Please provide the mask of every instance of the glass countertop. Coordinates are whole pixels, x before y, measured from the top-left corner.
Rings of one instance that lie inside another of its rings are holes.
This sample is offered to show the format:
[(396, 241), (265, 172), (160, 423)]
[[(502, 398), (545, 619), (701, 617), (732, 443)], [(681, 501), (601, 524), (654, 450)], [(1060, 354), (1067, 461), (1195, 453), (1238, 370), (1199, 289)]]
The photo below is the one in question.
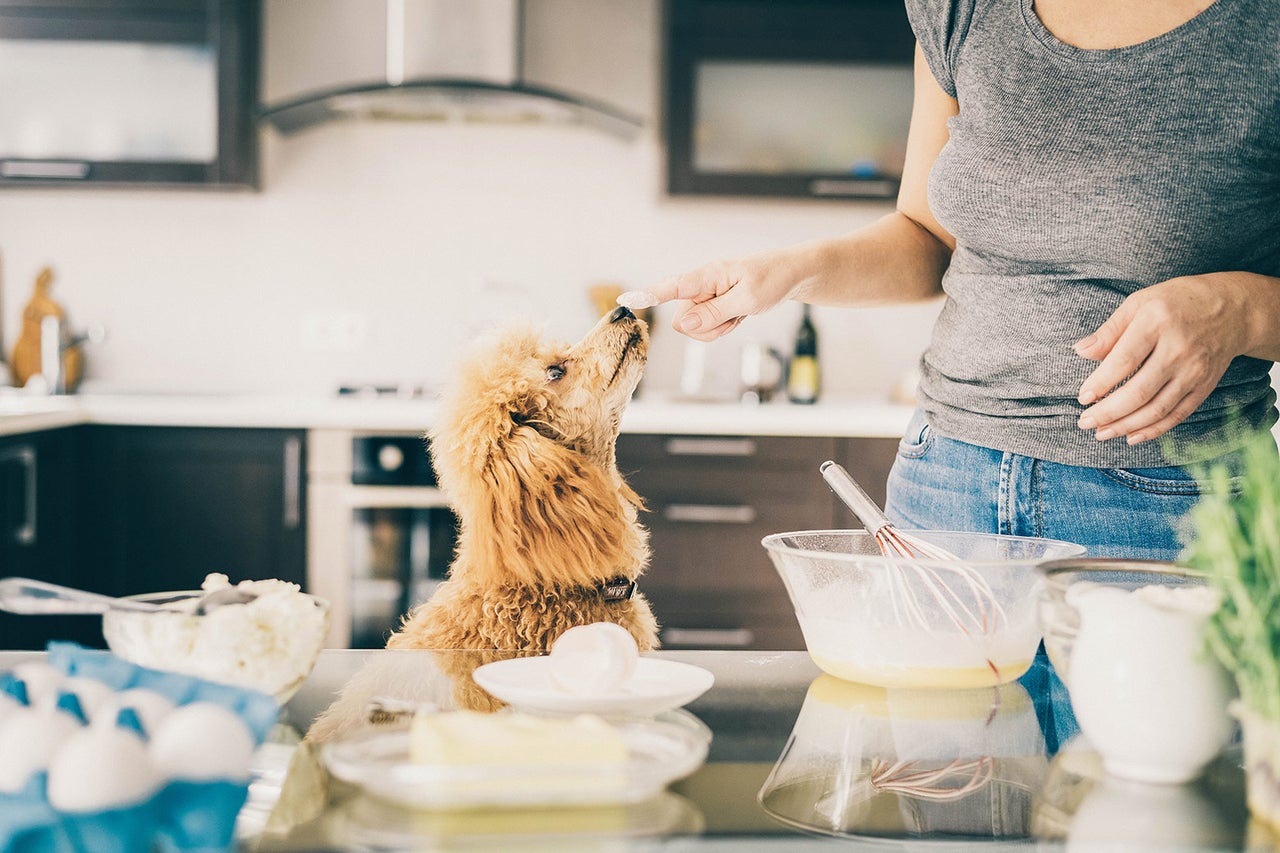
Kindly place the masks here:
[(839, 844), (847, 849), (1003, 849), (1220, 850), (1269, 849), (1273, 839), (1247, 817), (1240, 749), (1231, 747), (1195, 783), (1178, 786), (1141, 785), (1109, 778), (1075, 728), (1064, 692), (1041, 656), (1022, 679), (999, 687), (965, 691), (888, 690), (845, 682), (821, 673), (804, 652), (664, 652), (653, 656), (702, 666), (715, 675), (714, 687), (685, 707), (713, 733), (706, 763), (650, 800), (615, 807), (417, 811), (395, 806), (329, 777), (320, 758), (323, 744), (371, 730), (370, 708), (396, 708), (428, 702), (442, 709), (469, 707), (490, 710), (499, 705), (468, 676), (475, 667), (510, 655), (490, 652), (326, 651), (302, 690), (287, 704), (278, 734), (263, 750), (239, 829), (249, 849), (263, 851), (315, 849), (672, 850), (799, 850)]
[[(652, 657), (693, 664), (713, 672), (715, 685), (681, 710), (668, 712), (712, 733), (706, 760), (697, 770), (643, 801), (614, 806), (416, 810), (395, 805), (330, 776), (322, 759), (326, 745), (405, 726), (396, 713), (422, 705), (496, 711), (501, 704), (476, 685), (470, 674), (481, 665), (520, 653), (449, 651), (325, 651), (254, 760), (249, 797), (236, 823), (240, 849), (258, 851), (349, 850), (531, 850), (564, 851), (806, 850), (817, 848), (971, 851), (1003, 849), (1153, 851), (1280, 850), (1277, 839), (1247, 814), (1241, 748), (1230, 746), (1197, 781), (1184, 785), (1146, 785), (1110, 778), (1076, 729), (1065, 692), (1042, 656), (1020, 680), (999, 687), (960, 691), (890, 690), (844, 682), (822, 673), (803, 652), (688, 651), (654, 653)], [(43, 653), (0, 651), (0, 672)]]

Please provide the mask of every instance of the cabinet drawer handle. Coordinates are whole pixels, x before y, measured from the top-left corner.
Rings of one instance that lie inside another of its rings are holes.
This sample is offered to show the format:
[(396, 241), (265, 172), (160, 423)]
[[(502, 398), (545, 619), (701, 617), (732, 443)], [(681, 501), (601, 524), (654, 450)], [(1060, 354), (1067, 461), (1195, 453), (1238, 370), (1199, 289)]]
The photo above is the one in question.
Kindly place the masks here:
[(7, 178), (50, 179), (80, 180), (88, 177), (91, 168), (87, 162), (75, 161), (33, 161), (7, 160), (0, 163), (0, 176)]
[(13, 541), (22, 546), (33, 546), (37, 539), (37, 459), (34, 447), (24, 445), (0, 454), (0, 463), (13, 460), (23, 470), (24, 484), (22, 489), (24, 509), (21, 523), (16, 525), (12, 530)]
[(702, 629), (673, 627), (662, 630), (661, 638), (664, 645), (678, 645), (704, 647), (730, 647), (741, 648), (750, 646), (755, 638), (752, 630), (743, 628), (733, 629)]
[(665, 450), (669, 456), (717, 456), (748, 457), (756, 455), (757, 443), (751, 439), (711, 438), (672, 438), (665, 441)]
[(301, 478), (302, 472), (301, 457), (302, 447), (301, 440), (293, 435), (285, 439), (283, 461), (284, 493), (283, 526), (290, 530), (298, 528), (301, 522)]
[(749, 524), (755, 521), (757, 516), (756, 510), (751, 505), (712, 505), (690, 504), (670, 504), (663, 508), (663, 516), (666, 520), (676, 522), (735, 524)]

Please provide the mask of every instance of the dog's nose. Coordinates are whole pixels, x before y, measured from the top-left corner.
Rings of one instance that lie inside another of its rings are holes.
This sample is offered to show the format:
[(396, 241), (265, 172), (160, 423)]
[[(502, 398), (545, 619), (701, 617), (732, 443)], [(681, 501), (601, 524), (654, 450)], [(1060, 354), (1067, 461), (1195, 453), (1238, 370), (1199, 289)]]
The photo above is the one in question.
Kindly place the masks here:
[(612, 311), (609, 315), (609, 322), (614, 323), (629, 319), (634, 320), (635, 316), (631, 310), (625, 306), (619, 306)]

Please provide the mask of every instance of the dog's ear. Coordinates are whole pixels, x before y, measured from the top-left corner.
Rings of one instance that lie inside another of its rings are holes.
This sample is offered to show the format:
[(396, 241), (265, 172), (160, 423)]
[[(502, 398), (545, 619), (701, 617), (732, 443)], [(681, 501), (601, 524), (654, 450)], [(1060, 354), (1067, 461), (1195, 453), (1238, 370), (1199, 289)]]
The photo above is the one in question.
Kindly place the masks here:
[(492, 446), (482, 472), (484, 497), (480, 509), (470, 521), (476, 534), (469, 543), (481, 551), (479, 565), (501, 567), (512, 579), (524, 584), (591, 585), (633, 568), (631, 554), (635, 554), (637, 533), (626, 514), (634, 493), (585, 455), (563, 446), (518, 421), (511, 431)]

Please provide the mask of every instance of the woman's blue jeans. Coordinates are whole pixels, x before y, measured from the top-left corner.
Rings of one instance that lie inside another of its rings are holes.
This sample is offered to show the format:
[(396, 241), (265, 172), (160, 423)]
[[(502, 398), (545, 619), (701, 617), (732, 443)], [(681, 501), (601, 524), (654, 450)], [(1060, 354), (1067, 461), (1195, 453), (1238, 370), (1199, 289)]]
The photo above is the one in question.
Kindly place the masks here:
[[(972, 445), (935, 434), (921, 412), (916, 412), (903, 439), (888, 481), (887, 515), (901, 528), (970, 531), (1050, 538), (1073, 542), (1088, 548), (1088, 556), (1175, 560), (1182, 548), (1179, 529), (1184, 517), (1200, 496), (1203, 487), (1185, 467), (1113, 469), (1070, 466)], [(1239, 454), (1229, 453), (1220, 460), (1231, 466)]]

